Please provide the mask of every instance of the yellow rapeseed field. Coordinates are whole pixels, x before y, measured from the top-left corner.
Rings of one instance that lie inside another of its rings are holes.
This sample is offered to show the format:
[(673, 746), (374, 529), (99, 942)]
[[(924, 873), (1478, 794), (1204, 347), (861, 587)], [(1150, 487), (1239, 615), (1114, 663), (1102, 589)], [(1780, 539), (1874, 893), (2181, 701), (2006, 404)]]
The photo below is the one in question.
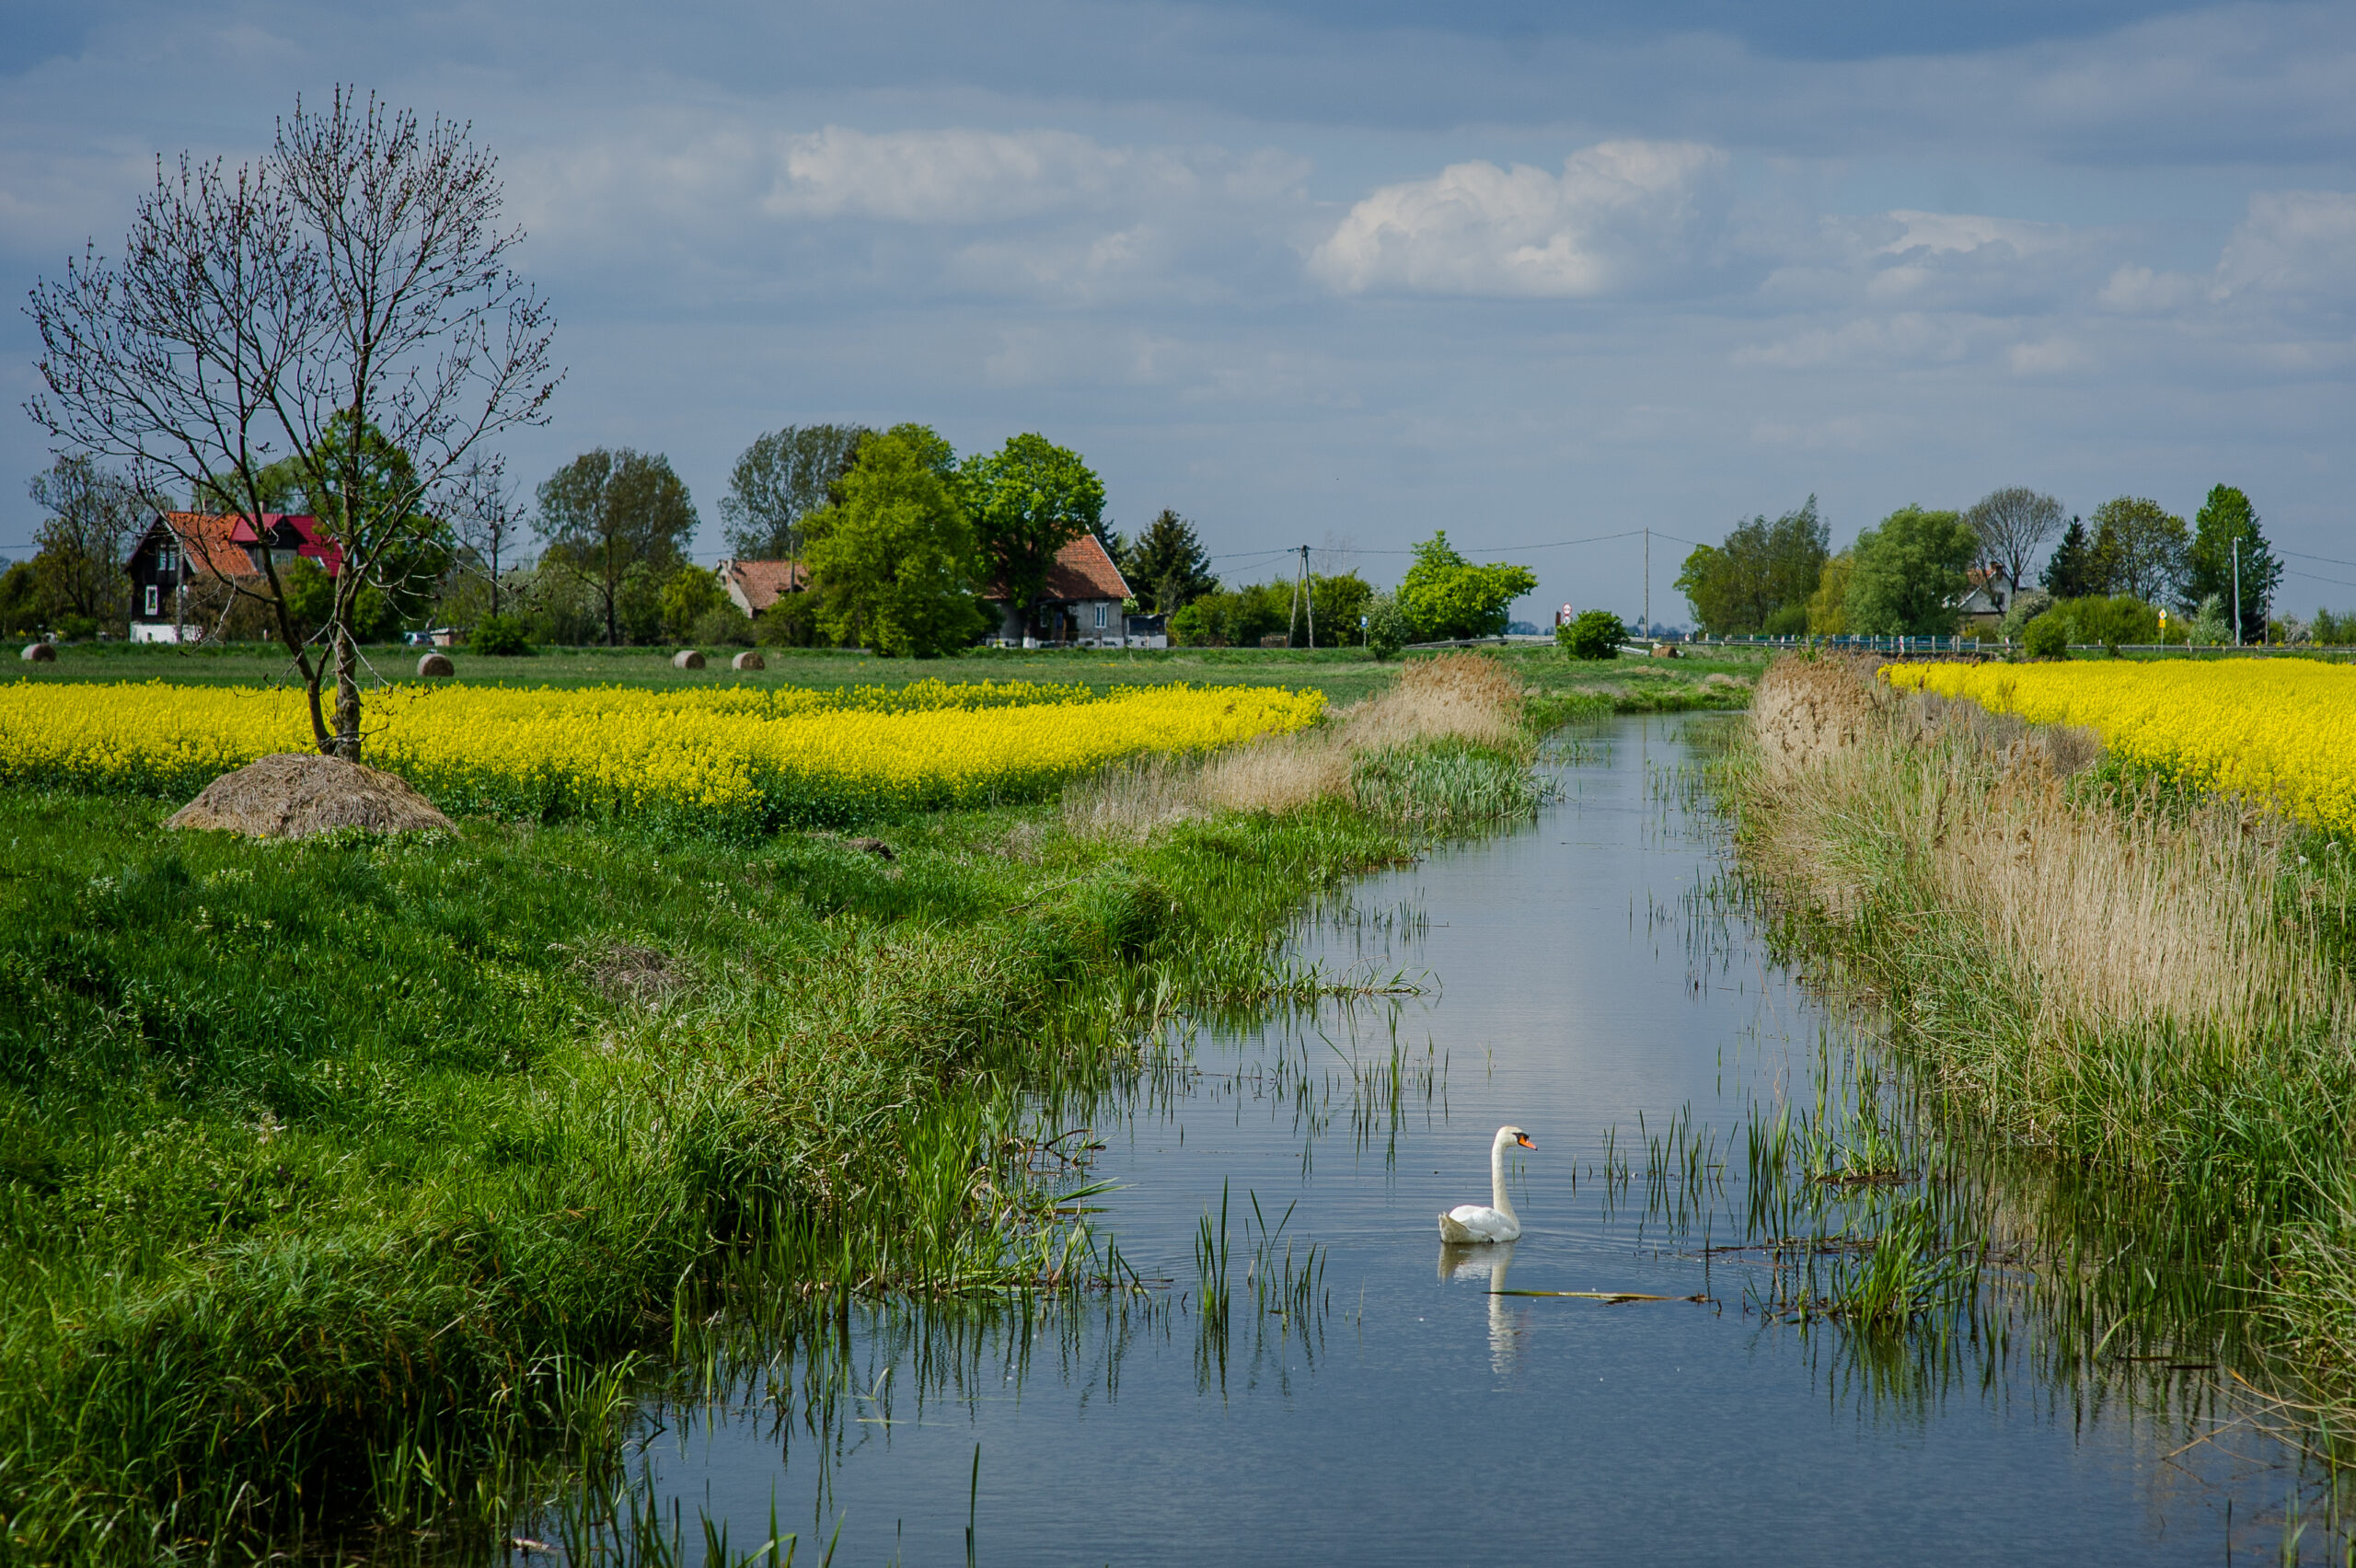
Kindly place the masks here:
[[(1322, 693), (1265, 687), (1118, 687), (1097, 698), (1084, 686), (993, 682), (951, 685), (937, 680), (833, 693), (787, 687), (524, 689), (406, 685), (371, 693), (364, 713), (365, 760), (405, 776), (446, 810), (541, 818), (642, 816), (747, 827), (829, 824), (890, 810), (939, 808), (1034, 797), (1083, 769), (1139, 754), (1206, 750), (1310, 725), (1324, 708)], [(0, 780), (183, 797), (218, 775), (271, 752), (309, 750), (310, 732), (301, 693), (290, 691), (152, 684), (20, 683), (0, 687)]]
[(2017, 665), (1906, 664), (1884, 667), (1892, 686), (1971, 698), (1990, 709), (2017, 713), (2033, 722), (2083, 725), (2096, 732), (2114, 755), (2167, 769), (2200, 786), (2267, 801), (2311, 825), (2356, 832), (2356, 667), (2301, 660), (2218, 661), (2074, 662)]

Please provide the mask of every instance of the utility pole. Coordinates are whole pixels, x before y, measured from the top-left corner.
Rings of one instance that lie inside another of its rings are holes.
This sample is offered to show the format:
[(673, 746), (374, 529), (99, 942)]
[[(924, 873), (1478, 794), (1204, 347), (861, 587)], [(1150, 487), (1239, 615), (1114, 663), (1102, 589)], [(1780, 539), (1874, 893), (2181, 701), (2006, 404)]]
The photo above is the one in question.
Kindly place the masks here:
[(1648, 525), (1644, 531), (1643, 639), (1649, 642), (1652, 637), (1649, 616), (1649, 530)]
[(2239, 648), (2243, 643), (2242, 622), (2239, 586), (2239, 557), (2241, 542), (2237, 535), (2233, 542), (2233, 587), (2234, 609), (2235, 645)]
[(1300, 548), (1303, 594), (1306, 603), (1308, 631), (1308, 646), (1313, 651), (1315, 646), (1314, 625), (1313, 577), (1309, 571), (1310, 548), (1305, 543)]
[(1302, 564), (1297, 568), (1296, 581), (1288, 607), (1288, 613), (1286, 648), (1293, 647), (1291, 640), (1292, 632), (1299, 617), (1299, 602), (1302, 573), (1305, 570), (1306, 546), (1300, 548)]

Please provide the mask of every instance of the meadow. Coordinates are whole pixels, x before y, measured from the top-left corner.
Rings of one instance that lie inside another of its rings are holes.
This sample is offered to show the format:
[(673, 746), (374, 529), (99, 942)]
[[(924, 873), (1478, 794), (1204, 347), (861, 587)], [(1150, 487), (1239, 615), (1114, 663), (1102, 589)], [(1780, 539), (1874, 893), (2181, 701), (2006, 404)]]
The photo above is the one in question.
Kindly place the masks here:
[[(552, 1483), (611, 1458), (633, 1380), (665, 1355), (715, 1274), (747, 1267), (784, 1297), (846, 1302), (852, 1293), (987, 1294), (1076, 1288), (1116, 1274), (1029, 1166), (1027, 1110), (1039, 1094), (1118, 1070), (1167, 1020), (1258, 1008), (1347, 981), (1285, 966), (1276, 939), (1318, 892), (1529, 809), (1534, 733), (1597, 693), (1533, 694), (1504, 661), (1466, 655), (1385, 668), (1378, 693), (1340, 708), (1266, 684), (1249, 698), (1315, 721), (1085, 766), (1024, 803), (871, 800), (858, 838), (647, 812), (569, 816), (468, 812), (448, 834), (335, 833), (288, 844), (162, 829), (174, 790), (66, 773), (0, 789), (0, 1556), (29, 1562), (237, 1561), (279, 1550), (378, 1556), (490, 1550)], [(1063, 692), (1022, 705), (908, 687), (888, 697), (651, 686), (628, 702), (779, 708), (816, 720), (1073, 718), (1123, 699)], [(26, 707), (88, 700), (89, 686), (37, 679), (0, 688)], [(1683, 672), (1686, 701), (1726, 704), (1748, 691)], [(425, 700), (534, 701), (535, 693), (456, 686)], [(237, 708), (238, 692), (203, 686), (184, 695)]]

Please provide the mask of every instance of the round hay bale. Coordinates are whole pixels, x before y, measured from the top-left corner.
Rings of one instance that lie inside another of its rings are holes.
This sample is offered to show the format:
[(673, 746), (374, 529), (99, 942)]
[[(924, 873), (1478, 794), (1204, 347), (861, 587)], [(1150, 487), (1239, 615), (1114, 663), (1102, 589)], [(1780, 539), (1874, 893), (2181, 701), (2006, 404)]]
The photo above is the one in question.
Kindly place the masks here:
[(448, 677), (455, 674), (454, 662), (445, 653), (438, 651), (429, 651), (419, 658), (416, 668), (417, 674), (422, 678)]
[(737, 671), (760, 671), (766, 668), (765, 658), (756, 651), (746, 650), (734, 655), (732, 661), (732, 668)]
[(53, 663), (57, 659), (54, 646), (45, 641), (37, 641), (27, 645), (21, 651), (20, 657), (24, 662), (36, 663)]
[(401, 778), (345, 760), (314, 754), (273, 754), (216, 779), (166, 823), (169, 828), (232, 831), (258, 837), (297, 838), (341, 827), (359, 827), (388, 832), (452, 827), (450, 821)]
[(706, 667), (706, 660), (699, 651), (692, 649), (682, 649), (673, 656), (672, 663), (675, 668), (682, 670), (700, 670)]

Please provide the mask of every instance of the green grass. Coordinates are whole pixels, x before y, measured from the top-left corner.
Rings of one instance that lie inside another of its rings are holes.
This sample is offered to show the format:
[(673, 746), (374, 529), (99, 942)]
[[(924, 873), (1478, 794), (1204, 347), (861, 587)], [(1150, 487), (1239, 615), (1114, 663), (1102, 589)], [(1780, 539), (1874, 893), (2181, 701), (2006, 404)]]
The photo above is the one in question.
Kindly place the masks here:
[(890, 860), (824, 834), (744, 839), (467, 821), (456, 833), (267, 843), (163, 830), (167, 803), (0, 791), (0, 1559), (228, 1559), (296, 1533), (434, 1527), (488, 1539), (549, 1464), (577, 1474), (610, 1453), (636, 1356), (660, 1352), (716, 1274), (753, 1266), (779, 1291), (944, 1296), (1067, 1286), (1117, 1265), (1093, 1257), (1021, 1159), (1026, 1106), (1118, 1070), (1172, 1013), (1262, 1006), (1323, 983), (1283, 971), (1273, 942), (1307, 897), (1530, 801), (1519, 755), (1381, 758), (1379, 810), (1339, 805), (1184, 824), (1143, 847), (1073, 838), (1045, 810), (953, 813), (878, 822)]

